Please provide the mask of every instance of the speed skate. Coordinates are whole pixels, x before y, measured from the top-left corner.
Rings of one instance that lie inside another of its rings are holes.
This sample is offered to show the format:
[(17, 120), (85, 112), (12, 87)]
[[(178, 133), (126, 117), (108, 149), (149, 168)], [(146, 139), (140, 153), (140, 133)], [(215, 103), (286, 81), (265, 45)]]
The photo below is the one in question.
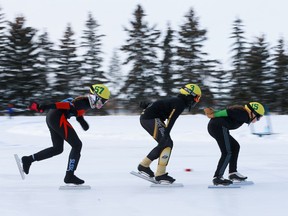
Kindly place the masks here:
[(226, 185), (219, 185), (221, 184), (217, 185), (209, 185), (208, 188), (211, 189), (230, 189), (233, 188), (231, 189), (235, 188), (233, 189), (237, 188), (241, 188), (241, 185), (239, 185), (232, 183), (234, 184)]
[(252, 185), (255, 183), (253, 181), (249, 181), (245, 180), (243, 181), (233, 181), (233, 185), (245, 186), (246, 185)]
[(132, 171), (129, 173), (131, 174), (138, 177), (150, 182), (152, 182), (151, 187), (182, 187), (185, 186), (181, 183), (171, 183), (159, 182), (157, 181), (153, 178), (147, 176), (138, 172)]
[(25, 179), (25, 174), (23, 170), (22, 163), (18, 155), (16, 154), (14, 154), (14, 157), (19, 171), (20, 175), (23, 180)]
[(59, 190), (90, 190), (91, 188), (91, 186), (87, 185), (80, 185), (70, 184), (66, 184), (68, 185), (63, 185), (59, 187)]

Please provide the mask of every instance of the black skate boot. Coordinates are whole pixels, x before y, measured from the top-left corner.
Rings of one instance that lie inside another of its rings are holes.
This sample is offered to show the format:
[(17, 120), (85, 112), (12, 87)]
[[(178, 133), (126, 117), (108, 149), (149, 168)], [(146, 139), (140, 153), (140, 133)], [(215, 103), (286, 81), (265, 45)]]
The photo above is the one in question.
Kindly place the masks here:
[(166, 173), (160, 176), (156, 176), (155, 179), (157, 181), (160, 183), (167, 183), (171, 184), (176, 180), (172, 177), (167, 175), (169, 174), (168, 173)]
[(244, 176), (237, 172), (234, 172), (229, 174), (229, 179), (232, 181), (244, 181), (249, 177)]
[(75, 176), (73, 172), (66, 172), (66, 177), (65, 175), (64, 182), (67, 184), (73, 184), (77, 185), (84, 184), (85, 181), (81, 179), (76, 176)]
[(222, 177), (214, 177), (213, 180), (213, 184), (217, 186), (218, 185), (222, 185), (226, 186), (232, 184), (233, 184), (233, 182), (227, 179), (225, 179)]
[(151, 178), (155, 177), (154, 176), (154, 172), (149, 168), (151, 167), (145, 167), (140, 164), (138, 166), (138, 170), (139, 172), (144, 174)]
[(27, 174), (29, 174), (29, 170), (31, 165), (34, 160), (32, 156), (23, 156), (21, 159), (24, 173)]

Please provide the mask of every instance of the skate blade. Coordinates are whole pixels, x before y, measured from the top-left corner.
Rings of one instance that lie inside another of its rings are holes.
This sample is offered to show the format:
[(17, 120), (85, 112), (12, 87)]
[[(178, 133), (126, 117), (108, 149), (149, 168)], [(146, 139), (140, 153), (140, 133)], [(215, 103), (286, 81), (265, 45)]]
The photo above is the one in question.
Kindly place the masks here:
[(165, 188), (179, 187), (183, 187), (185, 186), (181, 183), (173, 183), (165, 184), (161, 183), (155, 184), (156, 183), (152, 184), (151, 183), (150, 187)]
[(233, 184), (236, 185), (252, 185), (255, 183), (252, 181), (248, 181), (244, 180), (246, 181), (233, 181)]
[(226, 189), (231, 188), (241, 188), (241, 186), (239, 185), (231, 184), (227, 185), (223, 185), (217, 184), (219, 185), (209, 185), (208, 188), (211, 189), (222, 189), (220, 188), (224, 189), (223, 188), (225, 189), (228, 188)]
[(72, 184), (69, 184), (65, 185), (61, 186), (60, 185), (59, 190), (90, 190), (91, 188), (91, 186), (89, 185), (78, 185)]

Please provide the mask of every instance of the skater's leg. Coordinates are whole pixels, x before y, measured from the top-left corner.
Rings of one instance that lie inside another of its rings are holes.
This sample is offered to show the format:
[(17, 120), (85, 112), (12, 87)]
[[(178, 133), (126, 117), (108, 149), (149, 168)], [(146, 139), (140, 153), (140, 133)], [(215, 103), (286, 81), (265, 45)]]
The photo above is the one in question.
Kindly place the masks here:
[(68, 135), (66, 141), (70, 144), (72, 148), (69, 155), (68, 163), (66, 173), (64, 180), (65, 183), (82, 184), (84, 183), (84, 180), (80, 179), (74, 175), (74, 173), (77, 168), (81, 155), (82, 143), (77, 134), (75, 130), (71, 127), (69, 130)]
[[(158, 142), (162, 138), (164, 133), (165, 125), (163, 122), (158, 119), (144, 119), (140, 118), (140, 122), (143, 128)], [(154, 172), (150, 169), (150, 165), (152, 162), (154, 160), (158, 158), (160, 154), (162, 149), (157, 146), (156, 147), (152, 149), (148, 155), (144, 158), (138, 166), (138, 170), (145, 173), (151, 177), (154, 177)]]
[(54, 129), (49, 126), (48, 126), (50, 133), (53, 146), (40, 151), (32, 155), (22, 157), (22, 159), (23, 169), (26, 174), (29, 174), (29, 170), (32, 163), (32, 162), (36, 161), (40, 161), (54, 156), (62, 153), (63, 151), (64, 140), (62, 136), (57, 133)]
[(216, 140), (221, 152), (221, 156), (218, 162), (217, 168), (215, 172), (214, 177), (219, 177), (221, 178), (223, 176), (226, 169), (230, 161), (231, 157), (231, 145), (229, 137), (229, 132), (227, 128), (223, 127), (213, 127), (215, 128), (208, 127), (208, 130), (211, 136), (216, 139)]

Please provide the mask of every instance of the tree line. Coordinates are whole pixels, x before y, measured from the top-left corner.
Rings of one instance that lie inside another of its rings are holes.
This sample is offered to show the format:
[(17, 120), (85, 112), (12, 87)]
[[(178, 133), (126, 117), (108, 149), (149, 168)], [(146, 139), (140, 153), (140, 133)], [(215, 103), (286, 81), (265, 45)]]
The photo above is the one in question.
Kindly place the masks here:
[[(69, 22), (58, 45), (51, 42), (47, 31), (41, 32), (32, 27), (26, 26), (26, 20), (24, 16), (18, 16), (12, 21), (5, 20), (5, 13), (0, 9), (0, 107), (2, 111), (11, 103), (16, 107), (25, 109), (31, 100), (41, 103), (49, 103), (88, 93), (91, 84), (100, 83), (106, 84), (112, 92), (111, 100), (103, 111), (93, 113), (108, 114), (120, 112), (131, 113), (139, 112), (138, 103), (143, 100), (153, 101), (162, 97), (177, 95), (180, 88), (187, 83), (196, 83), (202, 88), (202, 97), (199, 106), (193, 112), (197, 113), (202, 112), (201, 107), (211, 106), (217, 110), (233, 104), (245, 104), (250, 101), (258, 101), (269, 107), (271, 112), (282, 114), (288, 114), (288, 100), (286, 96), (288, 89), (288, 58), (287, 49), (284, 38), (279, 38), (276, 46), (270, 46), (264, 34), (255, 37), (252, 41), (248, 41), (245, 36), (245, 27), (241, 19), (237, 18), (233, 21), (230, 36), (233, 41), (230, 52), (232, 64), (230, 69), (223, 69), (222, 63), (218, 60), (209, 58), (209, 53), (204, 52), (204, 43), (207, 39), (207, 30), (200, 27), (200, 20), (193, 8), (188, 9), (183, 22), (176, 31), (168, 23), (165, 32), (161, 32), (156, 25), (151, 25), (144, 19), (147, 15), (141, 5), (137, 5), (131, 19), (123, 30), (127, 33), (127, 38), (119, 48), (115, 48), (107, 70), (103, 70), (102, 38), (106, 36), (99, 32), (100, 25), (90, 11), (79, 44), (74, 37), (72, 26)], [(127, 68), (125, 74), (122, 68)]]

